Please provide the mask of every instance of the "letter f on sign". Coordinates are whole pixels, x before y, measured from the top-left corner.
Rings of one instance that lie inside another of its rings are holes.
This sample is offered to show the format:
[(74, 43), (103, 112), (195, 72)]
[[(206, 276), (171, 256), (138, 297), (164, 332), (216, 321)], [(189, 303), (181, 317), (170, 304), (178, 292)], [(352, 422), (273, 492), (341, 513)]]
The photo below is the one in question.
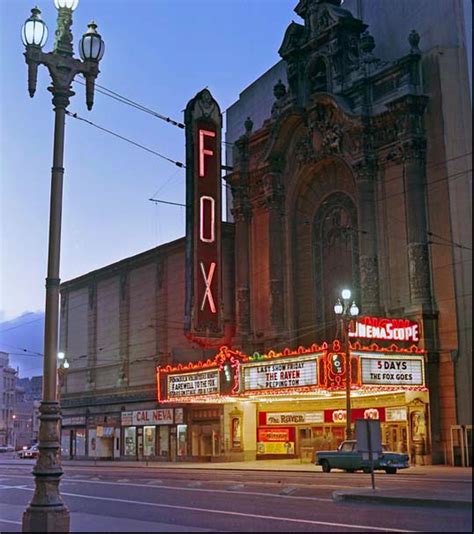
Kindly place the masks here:
[(212, 313), (216, 313), (216, 309), (211, 289), (211, 285), (215, 270), (216, 266), (216, 262), (212, 262), (209, 269), (209, 273), (207, 275), (205, 270), (204, 263), (200, 262), (201, 271), (203, 276), (206, 288), (204, 296), (202, 301), (201, 308), (203, 312), (207, 299)]
[(204, 140), (206, 136), (214, 138), (216, 137), (216, 133), (214, 132), (200, 129), (199, 132), (199, 176), (204, 178), (205, 174), (205, 163), (204, 156), (210, 156), (214, 155), (214, 150), (204, 149)]

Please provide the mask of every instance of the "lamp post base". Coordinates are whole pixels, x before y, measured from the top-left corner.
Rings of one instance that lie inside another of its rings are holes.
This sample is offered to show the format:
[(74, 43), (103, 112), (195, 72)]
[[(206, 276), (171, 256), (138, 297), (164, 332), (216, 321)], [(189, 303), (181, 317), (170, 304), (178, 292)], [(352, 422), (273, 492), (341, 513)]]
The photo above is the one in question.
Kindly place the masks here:
[(22, 523), (22, 532), (39, 532), (43, 533), (56, 532), (65, 533), (70, 531), (70, 516), (68, 508), (64, 505), (59, 507), (37, 506), (30, 505), (24, 513)]

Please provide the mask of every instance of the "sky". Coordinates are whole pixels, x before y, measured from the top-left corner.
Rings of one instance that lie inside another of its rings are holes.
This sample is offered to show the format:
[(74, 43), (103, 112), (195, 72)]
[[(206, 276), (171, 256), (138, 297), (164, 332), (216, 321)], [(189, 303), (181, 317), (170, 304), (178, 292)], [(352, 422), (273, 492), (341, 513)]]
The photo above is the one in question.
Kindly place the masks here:
[[(106, 45), (97, 83), (181, 123), (186, 103), (201, 89), (208, 87), (223, 111), (237, 100), (240, 92), (279, 60), (277, 52), (288, 24), (299, 17), (293, 12), (297, 0), (80, 0), (73, 17), (74, 53), (78, 57), (77, 45), (90, 20), (94, 20)], [(46, 67), (39, 66), (36, 95), (31, 99), (27, 90), (27, 66), (23, 56), (24, 48), (20, 36), (21, 28), (36, 2), (49, 29), (49, 37), (43, 51), (53, 51), (56, 11), (53, 0), (0, 0), (0, 61), (2, 76), (0, 87), (0, 262), (0, 321), (11, 319), (28, 311), (42, 311), (44, 307), (47, 258), (54, 115), (48, 88), (50, 80)], [(66, 125), (60, 278), (65, 281), (183, 236), (185, 220), (184, 208), (151, 203), (150, 197), (184, 203), (185, 170), (73, 118), (67, 118)], [(69, 111), (175, 160), (185, 161), (184, 131), (96, 92), (94, 108), (90, 113), (85, 105), (85, 87), (75, 82)]]

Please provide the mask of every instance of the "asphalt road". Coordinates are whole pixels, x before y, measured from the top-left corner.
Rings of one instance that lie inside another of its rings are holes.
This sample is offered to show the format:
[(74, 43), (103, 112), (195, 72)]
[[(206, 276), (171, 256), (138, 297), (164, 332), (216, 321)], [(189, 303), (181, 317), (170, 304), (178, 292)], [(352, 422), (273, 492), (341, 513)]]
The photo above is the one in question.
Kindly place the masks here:
[[(152, 468), (128, 468), (113, 465), (105, 467), (91, 467), (67, 466), (61, 484), (61, 493), (71, 513), (71, 531), (76, 532), (202, 532), (209, 531), (258, 532), (472, 532), (472, 511), (446, 508), (334, 502), (331, 495), (335, 490), (370, 486), (370, 476), (359, 473), (345, 473), (254, 471)], [(0, 532), (21, 532), (21, 516), (33, 494), (34, 482), (31, 473), (33, 462), (22, 463), (13, 461), (0, 464)], [(471, 480), (400, 473), (396, 475), (376, 474), (377, 486), (381, 488), (404, 487), (425, 492), (433, 488), (445, 488), (449, 491), (466, 491)]]

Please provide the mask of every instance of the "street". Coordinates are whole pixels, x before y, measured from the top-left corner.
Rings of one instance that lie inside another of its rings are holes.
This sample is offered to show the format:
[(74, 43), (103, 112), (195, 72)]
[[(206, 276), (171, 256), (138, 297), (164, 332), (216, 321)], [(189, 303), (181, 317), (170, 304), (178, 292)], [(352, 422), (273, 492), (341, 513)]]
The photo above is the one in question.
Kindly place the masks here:
[[(428, 532), (472, 532), (472, 511), (468, 509), (445, 508), (438, 506), (402, 506), (368, 503), (338, 503), (333, 501), (332, 493), (337, 490), (370, 487), (370, 477), (361, 473), (332, 472), (328, 474), (315, 467), (313, 472), (223, 470), (161, 467), (156, 464), (150, 466), (138, 465), (134, 468), (117, 465), (103, 466), (84, 466), (66, 465), (61, 485), (61, 493), (71, 513), (71, 532), (165, 532), (234, 531), (257, 532), (375, 532), (379, 531), (394, 532), (423, 531)], [(2, 460), (0, 467), (0, 527), (2, 532), (20, 532), (22, 514), (32, 496), (34, 485), (31, 469), (34, 461)], [(470, 478), (465, 476), (441, 476), (435, 473), (411, 474), (410, 469), (394, 476), (381, 473), (376, 475), (377, 487), (416, 490), (423, 494), (436, 487), (451, 493), (463, 494), (466, 500), (472, 499)]]

